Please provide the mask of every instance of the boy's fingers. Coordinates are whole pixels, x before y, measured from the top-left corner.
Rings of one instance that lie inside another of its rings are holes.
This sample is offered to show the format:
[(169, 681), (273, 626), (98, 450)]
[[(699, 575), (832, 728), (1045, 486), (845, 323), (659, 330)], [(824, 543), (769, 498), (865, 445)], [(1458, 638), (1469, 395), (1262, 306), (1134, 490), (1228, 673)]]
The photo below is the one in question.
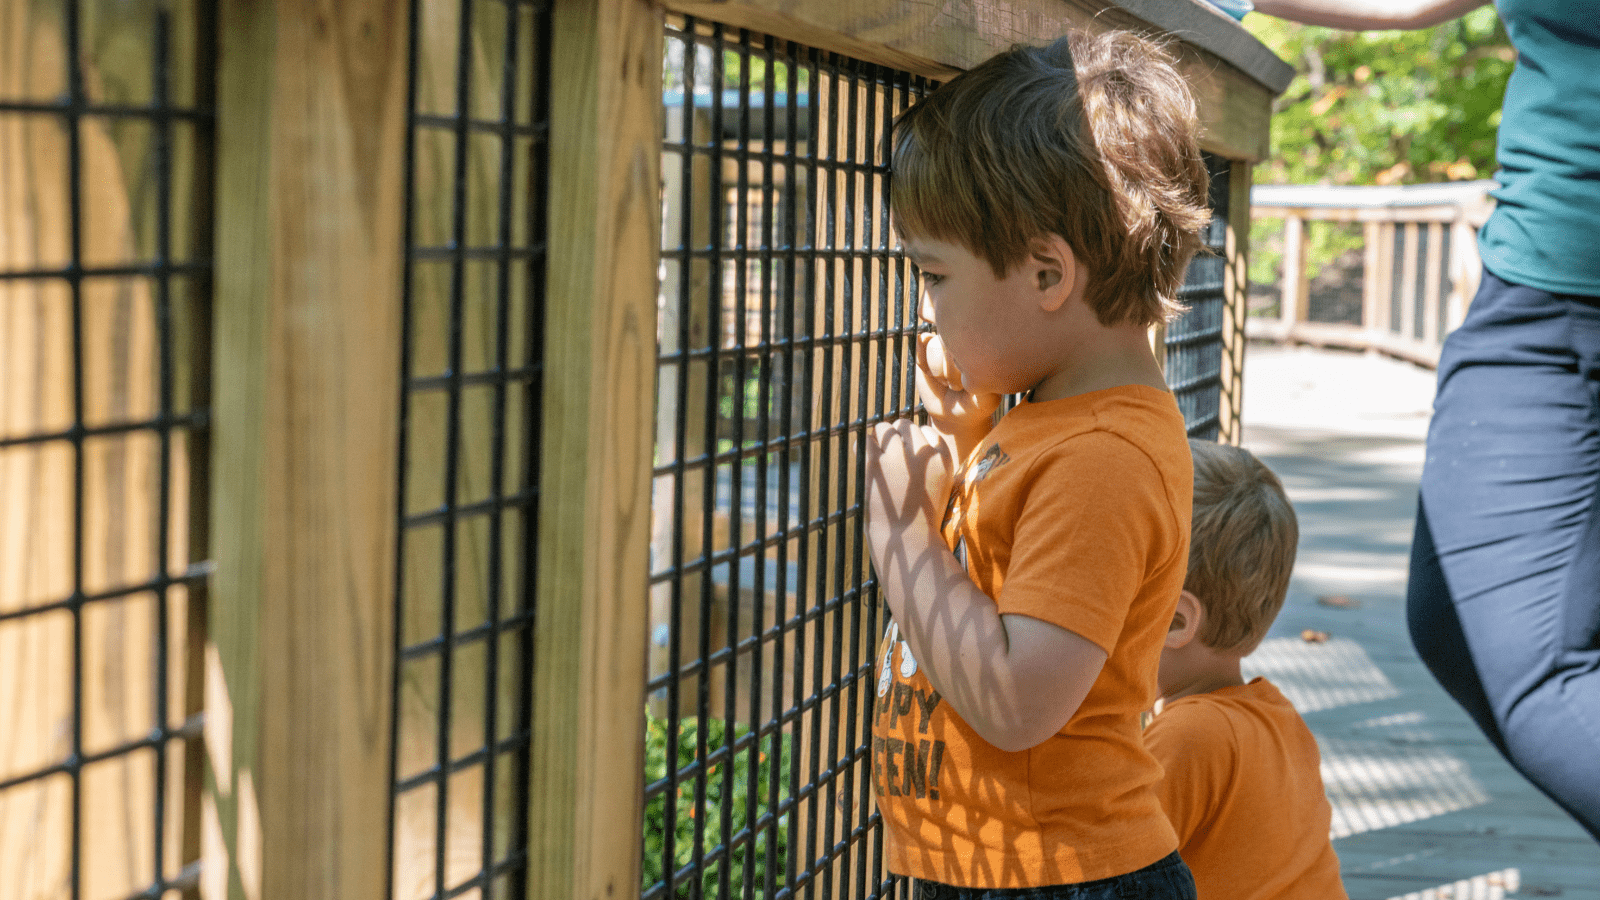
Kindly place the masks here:
[(919, 374), (926, 373), (933, 385), (947, 391), (961, 392), (964, 388), (962, 374), (950, 359), (939, 335), (935, 334), (919, 334), (918, 351)]
[(869, 453), (881, 453), (889, 431), (893, 428), (892, 423), (882, 422), (872, 426), (869, 433)]
[(941, 338), (937, 334), (929, 335), (928, 354), (930, 371), (953, 391), (960, 392), (964, 390), (963, 376), (958, 367), (950, 360)]
[(934, 383), (934, 378), (930, 370), (930, 364), (928, 347), (933, 334), (920, 334), (917, 341), (917, 364), (915, 372), (916, 385), (918, 396), (925, 405), (931, 406), (943, 394)]

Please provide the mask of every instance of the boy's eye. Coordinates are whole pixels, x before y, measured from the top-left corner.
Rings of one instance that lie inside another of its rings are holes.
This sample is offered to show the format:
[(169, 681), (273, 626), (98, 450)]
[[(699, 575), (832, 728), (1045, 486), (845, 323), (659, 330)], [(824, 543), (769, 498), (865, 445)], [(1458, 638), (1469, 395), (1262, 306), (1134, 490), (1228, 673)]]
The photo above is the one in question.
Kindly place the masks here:
[(919, 272), (920, 277), (925, 284), (929, 286), (936, 285), (942, 281), (944, 276), (924, 271)]

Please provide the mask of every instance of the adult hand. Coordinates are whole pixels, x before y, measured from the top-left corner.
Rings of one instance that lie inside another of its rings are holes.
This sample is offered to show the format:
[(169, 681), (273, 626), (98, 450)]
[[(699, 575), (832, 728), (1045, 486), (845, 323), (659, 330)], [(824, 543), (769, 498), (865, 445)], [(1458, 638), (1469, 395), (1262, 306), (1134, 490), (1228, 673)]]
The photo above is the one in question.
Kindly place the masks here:
[(917, 392), (934, 426), (942, 433), (958, 463), (964, 460), (973, 448), (992, 427), (994, 414), (1002, 400), (999, 394), (973, 392), (966, 387), (961, 371), (950, 358), (938, 334), (925, 333), (918, 336), (917, 357)]

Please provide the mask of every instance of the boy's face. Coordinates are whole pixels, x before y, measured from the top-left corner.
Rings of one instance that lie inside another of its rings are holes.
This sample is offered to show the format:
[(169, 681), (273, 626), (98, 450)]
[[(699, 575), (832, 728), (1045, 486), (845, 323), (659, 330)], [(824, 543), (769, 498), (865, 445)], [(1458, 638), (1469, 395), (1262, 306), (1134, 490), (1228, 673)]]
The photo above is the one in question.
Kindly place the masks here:
[(936, 239), (906, 237), (902, 243), (906, 254), (921, 272), (923, 295), (918, 317), (937, 328), (946, 352), (960, 370), (965, 390), (982, 393), (1012, 393), (1031, 387), (1026, 371), (1018, 364), (1025, 356), (1020, 338), (1028, 333), (1030, 311), (1036, 312), (1038, 291), (1029, 266), (1017, 266), (1003, 278), (997, 278), (990, 264), (960, 244)]

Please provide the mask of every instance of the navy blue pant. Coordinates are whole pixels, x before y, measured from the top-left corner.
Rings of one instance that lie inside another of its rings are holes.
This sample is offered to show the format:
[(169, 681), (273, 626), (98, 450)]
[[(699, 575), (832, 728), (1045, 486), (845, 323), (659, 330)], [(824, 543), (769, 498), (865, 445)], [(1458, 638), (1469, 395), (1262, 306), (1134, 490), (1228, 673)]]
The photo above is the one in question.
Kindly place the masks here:
[(1600, 840), (1600, 299), (1559, 295), (1508, 283), (1487, 272), (1463, 326), (1449, 336), (1440, 359), (1438, 396), (1428, 438), (1408, 590), (1408, 623), (1416, 650), (1435, 676), (1510, 762)]
[(1176, 851), (1155, 863), (1130, 873), (1101, 880), (1074, 884), (1032, 888), (1004, 889), (962, 888), (929, 881), (916, 881), (910, 900), (1125, 900), (1130, 897), (1145, 900), (1195, 900), (1196, 891), (1191, 872)]

